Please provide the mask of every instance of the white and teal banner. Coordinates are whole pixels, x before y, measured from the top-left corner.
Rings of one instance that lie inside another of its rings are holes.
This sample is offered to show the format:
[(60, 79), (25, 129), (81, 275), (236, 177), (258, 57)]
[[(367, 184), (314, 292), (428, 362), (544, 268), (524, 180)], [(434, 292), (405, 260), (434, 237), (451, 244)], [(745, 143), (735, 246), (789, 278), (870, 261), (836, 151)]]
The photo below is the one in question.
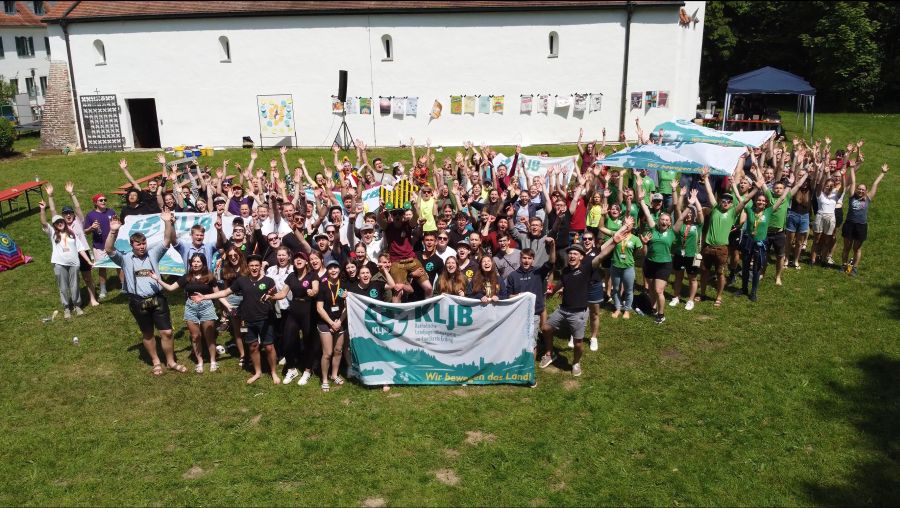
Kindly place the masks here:
[[(520, 178), (520, 184), (521, 188), (528, 188), (521, 179), (524, 176), (520, 174), (521, 166), (524, 162), (525, 174), (528, 184), (535, 177), (545, 178), (548, 171), (551, 167), (556, 167), (561, 171), (564, 176), (564, 181), (568, 182), (574, 173), (576, 166), (576, 161), (578, 156), (552, 157), (543, 157), (535, 155), (531, 155), (519, 154), (519, 158), (518, 163), (520, 167), (516, 169), (516, 176)], [(508, 174), (514, 171), (512, 167), (514, 156), (506, 156), (501, 153), (496, 155), (492, 161), (494, 170), (502, 164), (508, 168)]]
[[(131, 247), (129, 239), (132, 234), (139, 232), (145, 235), (147, 239), (148, 249), (163, 242), (164, 225), (158, 213), (147, 215), (128, 215), (118, 233), (115, 244), (117, 249), (123, 252), (131, 252)], [(176, 220), (174, 225), (177, 237), (181, 242), (191, 243), (191, 229), (196, 223), (205, 227), (206, 231), (204, 243), (211, 244), (216, 244), (217, 233), (215, 227), (216, 213), (175, 213)], [(183, 275), (185, 272), (183, 259), (174, 248), (170, 248), (159, 263), (160, 273), (168, 275)], [(223, 231), (227, 237), (231, 237), (233, 216), (225, 215), (222, 222)], [(100, 268), (118, 268), (118, 266), (107, 257), (101, 260), (96, 260), (95, 267)], [(211, 260), (210, 270), (216, 260)]]
[(362, 383), (368, 385), (389, 385), (532, 384), (534, 380), (534, 362), (531, 337), (535, 300), (534, 294), (523, 294), (511, 299), (486, 305), (477, 300), (443, 294), (417, 303), (394, 304), (350, 294), (347, 301), (351, 356), (354, 369)]
[(774, 135), (776, 131), (722, 131), (702, 126), (684, 119), (679, 119), (657, 125), (650, 134), (652, 139), (656, 139), (659, 135), (659, 131), (662, 130), (663, 142), (683, 142), (706, 143), (724, 146), (743, 147), (749, 146), (758, 147), (765, 143)]

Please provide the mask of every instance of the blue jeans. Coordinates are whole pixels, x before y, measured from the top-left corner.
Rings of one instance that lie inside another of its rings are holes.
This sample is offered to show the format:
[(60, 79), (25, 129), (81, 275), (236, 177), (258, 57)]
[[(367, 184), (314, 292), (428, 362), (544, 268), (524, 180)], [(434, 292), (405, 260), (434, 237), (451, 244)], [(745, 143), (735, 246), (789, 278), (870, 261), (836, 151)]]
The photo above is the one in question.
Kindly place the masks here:
[[(616, 309), (620, 311), (632, 311), (633, 299), (633, 289), (635, 277), (635, 271), (634, 267), (622, 268), (611, 266), (610, 271), (613, 297)], [(621, 292), (620, 297), (620, 285), (622, 285)]]

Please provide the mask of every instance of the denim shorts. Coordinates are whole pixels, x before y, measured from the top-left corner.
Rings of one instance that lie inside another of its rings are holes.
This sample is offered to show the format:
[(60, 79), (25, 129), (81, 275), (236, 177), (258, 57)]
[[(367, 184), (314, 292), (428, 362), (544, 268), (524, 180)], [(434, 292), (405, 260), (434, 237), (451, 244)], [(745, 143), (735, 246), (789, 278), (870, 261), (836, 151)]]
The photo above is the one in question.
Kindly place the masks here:
[(217, 318), (213, 303), (212, 301), (206, 300), (196, 303), (189, 299), (185, 300), (184, 313), (184, 320), (193, 323), (200, 323), (204, 321), (215, 321)]
[(810, 218), (809, 213), (802, 214), (789, 210), (788, 212), (785, 230), (787, 232), (803, 234), (808, 233), (810, 224)]

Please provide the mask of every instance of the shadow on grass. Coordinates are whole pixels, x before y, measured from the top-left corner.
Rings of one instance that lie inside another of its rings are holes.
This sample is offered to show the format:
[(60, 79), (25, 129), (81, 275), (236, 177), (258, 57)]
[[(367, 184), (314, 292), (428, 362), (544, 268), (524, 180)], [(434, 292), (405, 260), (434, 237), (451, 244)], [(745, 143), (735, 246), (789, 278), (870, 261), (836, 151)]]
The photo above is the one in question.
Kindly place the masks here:
[(829, 383), (830, 388), (837, 397), (836, 401), (822, 401), (820, 409), (824, 417), (849, 419), (869, 442), (871, 458), (856, 465), (854, 470), (838, 484), (807, 483), (805, 489), (812, 503), (832, 506), (853, 505), (900, 506), (900, 360), (881, 355), (866, 357), (857, 364), (863, 375), (862, 381), (854, 386), (846, 386), (833, 382)]
[(900, 284), (896, 284), (890, 285), (878, 286), (878, 290), (881, 295), (889, 298), (890, 300), (887, 310), (888, 314), (894, 319), (900, 319)]

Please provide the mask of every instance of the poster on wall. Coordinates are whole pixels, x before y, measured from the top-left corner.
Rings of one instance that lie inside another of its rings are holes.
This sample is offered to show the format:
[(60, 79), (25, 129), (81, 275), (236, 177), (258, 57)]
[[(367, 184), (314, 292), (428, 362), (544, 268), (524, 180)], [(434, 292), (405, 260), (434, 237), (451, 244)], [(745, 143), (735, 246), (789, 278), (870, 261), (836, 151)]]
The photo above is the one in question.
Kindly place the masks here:
[(642, 100), (643, 96), (642, 92), (632, 92), (630, 98), (630, 109), (641, 109), (642, 105)]
[(530, 114), (532, 111), (533, 99), (533, 95), (523, 95), (520, 99), (520, 114)]
[(260, 126), (261, 136), (266, 137), (293, 136), (295, 133), (295, 124), (292, 95), (288, 94), (282, 95), (267, 95), (257, 96), (258, 114)]
[(505, 96), (500, 95), (498, 96), (492, 96), (491, 98), (492, 112), (496, 114), (502, 114), (504, 110), (505, 102)]
[(408, 97), (406, 103), (406, 116), (417, 116), (418, 101), (418, 97)]
[(489, 114), (491, 111), (491, 103), (490, 105), (491, 96), (483, 95), (478, 97), (478, 113), (483, 114)]
[(590, 112), (601, 111), (602, 101), (602, 94), (592, 94), (590, 97)]
[(398, 116), (405, 116), (405, 111), (407, 99), (406, 97), (393, 97), (391, 100), (391, 106), (393, 115)]
[(549, 95), (544, 94), (539, 96), (537, 102), (537, 112), (547, 114), (548, 112), (549, 99)]
[(465, 96), (463, 100), (463, 114), (469, 114), (474, 115), (476, 110), (476, 104), (477, 96)]
[(458, 95), (450, 96), (450, 113), (453, 115), (458, 115), (462, 114), (462, 96)]
[(562, 96), (557, 96), (555, 102), (555, 109), (561, 109), (568, 108), (572, 102), (571, 96), (566, 95)]
[(368, 97), (359, 97), (359, 114), (364, 115), (372, 115), (372, 99)]
[(668, 103), (669, 91), (658, 91), (657, 107), (662, 108), (668, 108)]
[(646, 91), (644, 97), (644, 107), (648, 109), (656, 107), (657, 97), (657, 91)]
[(337, 96), (331, 96), (332, 104), (332, 113), (339, 114), (344, 112), (344, 103), (339, 100)]
[(380, 97), (380, 111), (381, 115), (390, 115), (391, 111), (391, 99), (388, 97)]
[(359, 98), (355, 97), (348, 97), (345, 105), (345, 109), (346, 113), (352, 115), (359, 114)]
[(442, 111), (442, 104), (436, 99), (433, 104), (432, 109), (430, 115), (431, 119), (436, 119), (440, 118)]

